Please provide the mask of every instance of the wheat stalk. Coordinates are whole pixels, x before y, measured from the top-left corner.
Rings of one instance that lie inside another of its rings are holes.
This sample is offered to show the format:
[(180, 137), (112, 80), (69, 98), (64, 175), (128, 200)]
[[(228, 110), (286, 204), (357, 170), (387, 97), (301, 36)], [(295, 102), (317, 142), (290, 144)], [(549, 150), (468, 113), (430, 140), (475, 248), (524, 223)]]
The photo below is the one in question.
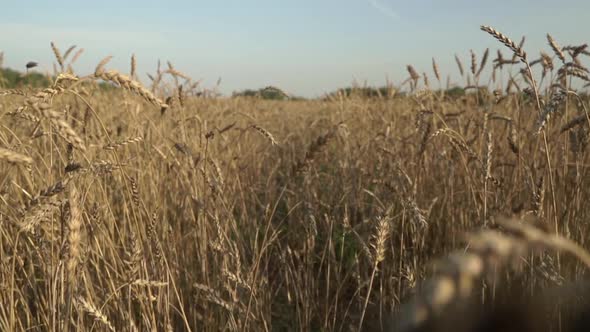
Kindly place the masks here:
[(406, 67), (412, 81), (413, 79), (414, 83), (415, 85), (420, 78), (420, 76), (417, 72), (412, 65), (407, 65)]
[(75, 185), (70, 186), (69, 197), (70, 217), (68, 225), (69, 232), (68, 233), (68, 237), (69, 255), (67, 265), (68, 278), (71, 284), (75, 285), (77, 279), (76, 270), (81, 256), (80, 251), (81, 232), (82, 220), (82, 214), (80, 208), (80, 197), (77, 189)]
[(567, 96), (567, 92), (563, 90), (559, 90), (552, 95), (551, 98), (541, 113), (539, 118), (537, 122), (537, 133), (540, 133), (542, 131), (551, 115), (556, 112), (559, 107), (565, 100)]
[(70, 65), (74, 64), (79, 58), (84, 51), (84, 49), (82, 48), (80, 49), (76, 52), (72, 58), (71, 62), (70, 60)]

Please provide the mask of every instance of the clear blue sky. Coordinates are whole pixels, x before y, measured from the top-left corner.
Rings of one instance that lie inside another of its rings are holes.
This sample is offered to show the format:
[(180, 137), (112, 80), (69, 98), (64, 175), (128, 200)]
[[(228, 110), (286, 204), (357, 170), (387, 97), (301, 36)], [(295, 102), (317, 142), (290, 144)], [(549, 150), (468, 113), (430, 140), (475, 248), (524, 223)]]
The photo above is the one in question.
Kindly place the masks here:
[(41, 70), (51, 70), (53, 59), (49, 44), (53, 39), (62, 50), (74, 44), (86, 49), (75, 68), (80, 73), (88, 73), (106, 54), (115, 56), (108, 67), (128, 72), (130, 54), (137, 54), (139, 73), (154, 72), (157, 59), (170, 60), (176, 68), (212, 87), (220, 76), (222, 92), (273, 85), (297, 95), (316, 96), (351, 83), (353, 79), (373, 85), (383, 85), (387, 76), (396, 83), (406, 78), (405, 65), (410, 64), (432, 76), (431, 57), (435, 57), (444, 73), (457, 74), (453, 56), (456, 52), (468, 62), (470, 48), (480, 55), (487, 46), (495, 50), (503, 47), (478, 29), (480, 24), (489, 24), (519, 42), (522, 35), (527, 35), (526, 51), (535, 55), (541, 49), (548, 50), (544, 36), (549, 31), (561, 45), (590, 42), (590, 1), (580, 0), (495, 1), (451, 0), (406, 1), (384, 0), (185, 0), (160, 1), (110, 0), (91, 1), (55, 0), (51, 1), (5, 1), (0, 12), (0, 50), (5, 52), (5, 66), (21, 69), (28, 60), (39, 61)]

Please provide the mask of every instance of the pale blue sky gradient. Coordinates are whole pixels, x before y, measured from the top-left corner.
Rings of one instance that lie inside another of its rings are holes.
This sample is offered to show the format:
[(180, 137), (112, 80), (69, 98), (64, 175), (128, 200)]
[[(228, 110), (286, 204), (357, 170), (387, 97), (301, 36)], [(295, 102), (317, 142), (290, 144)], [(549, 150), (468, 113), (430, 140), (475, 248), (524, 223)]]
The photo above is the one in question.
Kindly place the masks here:
[(523, 34), (527, 36), (525, 48), (532, 56), (542, 49), (549, 50), (544, 36), (549, 31), (561, 45), (590, 42), (590, 1), (576, 0), (505, 1), (431, 0), (425, 1), (363, 0), (272, 0), (158, 1), (112, 0), (90, 1), (56, 0), (52, 1), (4, 1), (0, 13), (0, 50), (5, 52), (5, 66), (22, 69), (28, 60), (39, 61), (41, 70), (51, 70), (53, 60), (49, 43), (53, 40), (63, 50), (74, 44), (86, 50), (74, 69), (85, 75), (106, 55), (115, 56), (108, 67), (128, 72), (130, 54), (135, 53), (138, 60), (138, 70), (145, 82), (145, 72), (154, 72), (157, 59), (170, 60), (177, 68), (210, 87), (221, 77), (221, 91), (227, 94), (235, 90), (275, 85), (295, 95), (316, 96), (350, 84), (354, 79), (374, 85), (383, 85), (387, 77), (394, 82), (402, 82), (407, 75), (404, 67), (411, 62), (420, 72), (425, 71), (432, 77), (431, 58), (436, 58), (444, 74), (450, 73), (458, 79), (453, 57), (456, 52), (467, 62), (471, 48), (481, 55), (485, 47), (505, 49), (479, 29), (480, 24), (492, 25), (518, 42)]

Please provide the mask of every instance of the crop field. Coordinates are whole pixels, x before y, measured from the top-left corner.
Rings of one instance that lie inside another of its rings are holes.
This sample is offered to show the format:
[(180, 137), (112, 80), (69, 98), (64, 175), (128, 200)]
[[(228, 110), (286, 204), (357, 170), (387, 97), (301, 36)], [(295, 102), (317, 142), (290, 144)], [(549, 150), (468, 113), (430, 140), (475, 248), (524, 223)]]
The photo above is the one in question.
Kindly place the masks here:
[[(107, 57), (89, 74), (71, 70), (80, 53), (51, 44), (56, 66), (48, 87), (0, 88), (0, 331), (586, 331), (590, 310), (588, 285), (590, 222), (589, 100), (587, 96), (589, 50), (586, 45), (561, 45), (548, 34), (546, 51), (530, 50), (490, 27), (482, 26), (482, 38), (498, 38), (497, 49), (474, 52), (464, 60), (458, 57), (453, 79), (442, 78), (435, 58), (432, 68), (407, 67), (408, 80), (379, 89), (355, 85), (315, 99), (294, 98), (271, 86), (251, 96), (222, 97), (204, 89), (171, 64), (161, 65), (146, 83), (138, 81), (134, 56), (130, 68), (112, 68)], [(279, 99), (263, 98), (270, 91)]]

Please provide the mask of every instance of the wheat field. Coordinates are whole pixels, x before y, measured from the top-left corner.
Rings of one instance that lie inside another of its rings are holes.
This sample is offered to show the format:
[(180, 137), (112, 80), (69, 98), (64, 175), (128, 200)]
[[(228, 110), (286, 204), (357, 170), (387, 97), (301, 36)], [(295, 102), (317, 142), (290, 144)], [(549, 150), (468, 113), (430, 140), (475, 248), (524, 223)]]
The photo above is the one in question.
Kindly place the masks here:
[(291, 98), (286, 92), (281, 100), (239, 96), (222, 97), (206, 91), (170, 63), (158, 68), (146, 85), (137, 80), (135, 55), (129, 69), (110, 69), (108, 56), (91, 73), (76, 73), (72, 67), (80, 53), (73, 47), (63, 52), (51, 42), (56, 64), (49, 88), (19, 87), (0, 91), (0, 331), (586, 331), (590, 309), (586, 299), (590, 256), (586, 251), (590, 234), (590, 179), (587, 148), (590, 127), (589, 100), (584, 93), (588, 80), (588, 45), (561, 45), (547, 34), (548, 51), (527, 50), (493, 28), (482, 25), (482, 38), (498, 38), (498, 50), (472, 51), (465, 63), (457, 56), (456, 85), (441, 77), (435, 58), (432, 68), (407, 67), (408, 79), (399, 85), (377, 90), (355, 87), (310, 100)]

